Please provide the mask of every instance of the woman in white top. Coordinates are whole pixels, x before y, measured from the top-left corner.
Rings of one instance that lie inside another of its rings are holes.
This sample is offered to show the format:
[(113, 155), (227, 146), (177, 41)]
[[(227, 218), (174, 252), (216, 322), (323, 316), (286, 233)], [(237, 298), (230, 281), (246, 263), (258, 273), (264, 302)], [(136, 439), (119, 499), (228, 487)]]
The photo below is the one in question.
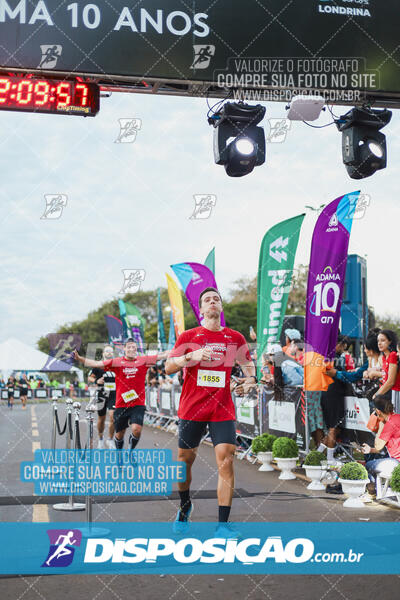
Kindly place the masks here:
[(365, 342), (364, 346), (366, 355), (368, 359), (368, 368), (363, 374), (363, 379), (380, 379), (382, 376), (382, 356), (378, 346), (377, 336), (377, 332), (370, 332)]

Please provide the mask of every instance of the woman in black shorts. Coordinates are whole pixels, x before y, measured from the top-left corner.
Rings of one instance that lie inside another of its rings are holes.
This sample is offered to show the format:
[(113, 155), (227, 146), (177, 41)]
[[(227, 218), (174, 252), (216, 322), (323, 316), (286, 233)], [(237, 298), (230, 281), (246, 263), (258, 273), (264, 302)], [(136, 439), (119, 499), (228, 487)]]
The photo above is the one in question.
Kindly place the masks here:
[(29, 385), (28, 383), (27, 376), (24, 372), (21, 376), (21, 377), (19, 381), (19, 387), (20, 397), (23, 409), (26, 409), (26, 407), (28, 392)]
[(9, 376), (7, 383), (8, 401), (8, 406), (9, 408), (13, 408), (14, 399), (15, 385), (15, 380), (13, 376)]

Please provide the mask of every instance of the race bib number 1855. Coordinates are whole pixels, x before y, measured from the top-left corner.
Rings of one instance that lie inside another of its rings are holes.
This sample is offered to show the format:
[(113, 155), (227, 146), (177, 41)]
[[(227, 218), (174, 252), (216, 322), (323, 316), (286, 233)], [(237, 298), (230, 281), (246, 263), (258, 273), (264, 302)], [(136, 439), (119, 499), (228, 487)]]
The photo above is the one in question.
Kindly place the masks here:
[(124, 401), (125, 402), (127, 403), (134, 400), (138, 398), (138, 394), (134, 391), (136, 390), (129, 390), (121, 395)]
[(223, 388), (225, 387), (225, 371), (200, 370), (198, 370), (197, 379), (197, 385), (200, 386)]

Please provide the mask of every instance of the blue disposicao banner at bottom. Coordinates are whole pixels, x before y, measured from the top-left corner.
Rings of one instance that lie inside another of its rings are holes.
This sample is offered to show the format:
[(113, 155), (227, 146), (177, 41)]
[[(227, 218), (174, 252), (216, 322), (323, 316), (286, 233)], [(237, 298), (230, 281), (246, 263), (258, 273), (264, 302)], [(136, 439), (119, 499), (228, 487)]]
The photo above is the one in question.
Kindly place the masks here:
[(118, 574), (123, 573), (146, 574), (221, 574), (225, 573), (246, 574), (400, 574), (400, 523), (285, 523), (249, 522), (231, 524), (231, 533), (220, 529), (216, 523), (191, 523), (185, 532), (178, 534), (173, 531), (173, 523), (136, 522), (116, 523), (94, 523), (90, 529), (84, 523), (40, 523), (2, 522), (0, 526), (0, 574)]

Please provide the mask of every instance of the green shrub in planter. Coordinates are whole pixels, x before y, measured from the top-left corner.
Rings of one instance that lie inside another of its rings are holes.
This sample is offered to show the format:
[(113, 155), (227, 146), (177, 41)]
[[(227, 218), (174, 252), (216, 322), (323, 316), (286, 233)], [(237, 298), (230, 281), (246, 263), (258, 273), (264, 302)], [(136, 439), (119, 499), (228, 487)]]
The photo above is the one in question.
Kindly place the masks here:
[(258, 436), (253, 439), (251, 448), (253, 453), (257, 454), (261, 452), (266, 452), (271, 450), (271, 445), (268, 438), (263, 435), (259, 435), (261, 436)]
[(298, 447), (296, 443), (293, 439), (286, 437), (279, 437), (273, 442), (272, 449), (273, 454), (274, 458), (298, 458)]
[(267, 446), (265, 451), (272, 451), (272, 447), (274, 442), (277, 438), (277, 436), (267, 433), (265, 433), (260, 436), (264, 439), (267, 440)]
[(311, 450), (307, 455), (304, 462), (304, 466), (320, 466), (322, 461), (326, 461), (326, 457), (323, 453), (316, 450)]
[(400, 493), (400, 465), (399, 465), (394, 468), (390, 481), (390, 485), (391, 489), (395, 492)]
[(364, 480), (368, 479), (368, 475), (367, 471), (364, 466), (356, 462), (349, 462), (344, 465), (341, 470), (339, 476), (341, 479), (350, 480)]

